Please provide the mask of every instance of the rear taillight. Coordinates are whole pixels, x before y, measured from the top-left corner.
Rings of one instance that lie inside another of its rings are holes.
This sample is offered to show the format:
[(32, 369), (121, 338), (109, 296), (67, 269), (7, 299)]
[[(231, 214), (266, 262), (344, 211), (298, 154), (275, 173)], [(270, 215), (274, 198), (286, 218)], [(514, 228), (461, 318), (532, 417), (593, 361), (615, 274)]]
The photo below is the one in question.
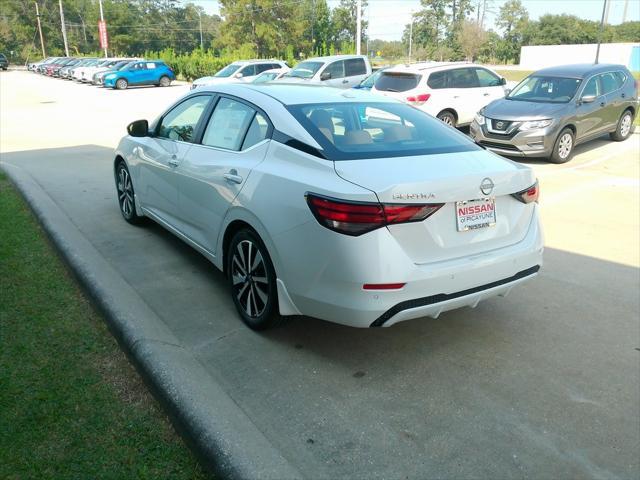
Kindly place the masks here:
[(308, 193), (306, 199), (310, 209), (320, 224), (334, 231), (348, 235), (358, 236), (386, 225), (421, 221), (428, 218), (445, 204), (382, 204), (375, 202), (355, 202), (340, 200)]
[(414, 105), (421, 105), (425, 103), (429, 99), (431, 95), (429, 94), (417, 94), (419, 95), (414, 95), (406, 97), (406, 101)]
[(513, 197), (522, 202), (526, 204), (538, 201), (539, 195), (539, 185), (537, 180), (535, 184), (528, 188), (519, 192), (512, 194)]

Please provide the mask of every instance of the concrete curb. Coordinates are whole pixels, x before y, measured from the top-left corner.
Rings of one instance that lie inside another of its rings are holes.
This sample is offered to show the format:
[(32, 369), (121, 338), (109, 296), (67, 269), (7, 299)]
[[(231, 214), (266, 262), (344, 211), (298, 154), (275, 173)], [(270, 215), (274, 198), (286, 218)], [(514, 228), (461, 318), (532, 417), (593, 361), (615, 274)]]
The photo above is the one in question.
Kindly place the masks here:
[(170, 415), (174, 424), (207, 467), (222, 478), (298, 479), (303, 477), (267, 439), (251, 420), (188, 350), (184, 348), (163, 322), (92, 245), (58, 206), (29, 174), (17, 166), (3, 162), (1, 166), (24, 197), (51, 240), (94, 302), (103, 313), (111, 330)]

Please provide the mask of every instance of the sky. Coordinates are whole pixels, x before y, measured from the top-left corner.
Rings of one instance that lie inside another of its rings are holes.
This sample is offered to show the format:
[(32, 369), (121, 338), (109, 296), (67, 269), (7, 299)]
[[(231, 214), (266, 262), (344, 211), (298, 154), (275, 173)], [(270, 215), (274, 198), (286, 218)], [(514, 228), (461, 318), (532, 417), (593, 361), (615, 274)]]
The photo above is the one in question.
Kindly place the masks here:
[[(368, 35), (370, 39), (395, 40), (400, 40), (405, 26), (410, 20), (412, 11), (417, 11), (420, 7), (420, 0), (369, 0), (369, 6), (363, 17), (369, 21)], [(522, 0), (523, 5), (528, 11), (531, 19), (536, 19), (545, 14), (572, 14), (584, 19), (600, 21), (602, 14), (603, 0)], [(622, 20), (625, 0), (610, 0), (608, 24), (620, 24)], [(627, 20), (640, 21), (640, 0), (628, 0)], [(202, 6), (208, 13), (219, 13), (218, 0), (191, 0), (192, 2)], [(500, 7), (507, 0), (490, 0), (491, 10), (497, 13)], [(492, 28), (496, 14), (489, 14), (485, 23), (485, 28)], [(332, 9), (339, 4), (339, 0), (326, 0)]]

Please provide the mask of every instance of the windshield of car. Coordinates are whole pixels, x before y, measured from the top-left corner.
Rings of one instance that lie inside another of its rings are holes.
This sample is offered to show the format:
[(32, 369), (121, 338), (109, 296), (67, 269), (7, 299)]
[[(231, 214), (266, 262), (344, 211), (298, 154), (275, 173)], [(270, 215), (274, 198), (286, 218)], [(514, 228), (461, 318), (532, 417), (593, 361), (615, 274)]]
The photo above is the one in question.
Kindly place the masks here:
[(118, 67), (117, 70), (124, 70), (130, 66), (131, 66), (138, 62), (136, 61), (129, 61), (125, 62)]
[(568, 103), (574, 96), (582, 80), (575, 78), (569, 78), (549, 76), (541, 76), (533, 75), (526, 78), (514, 88), (510, 94), (506, 97), (509, 100), (534, 102), (539, 103)]
[(350, 160), (423, 155), (475, 151), (481, 149), (465, 135), (445, 125), (440, 121), (422, 111), (403, 103), (379, 102), (356, 102), (354, 103), (331, 103), (292, 105), (287, 107), (290, 112), (318, 143), (322, 147), (324, 156), (331, 160)]
[(298, 78), (312, 78), (315, 74), (324, 64), (323, 62), (308, 61), (300, 63), (293, 69), (284, 76)]
[(214, 77), (225, 78), (229, 77), (235, 73), (241, 66), (242, 65), (234, 64), (230, 64), (215, 74)]

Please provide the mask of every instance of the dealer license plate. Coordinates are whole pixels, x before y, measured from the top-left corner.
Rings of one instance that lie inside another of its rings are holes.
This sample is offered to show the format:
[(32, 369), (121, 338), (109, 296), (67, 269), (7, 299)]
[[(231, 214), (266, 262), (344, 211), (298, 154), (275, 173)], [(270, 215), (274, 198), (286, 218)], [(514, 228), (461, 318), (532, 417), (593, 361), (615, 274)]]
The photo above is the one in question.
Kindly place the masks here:
[(457, 231), (463, 231), (477, 229), (494, 226), (496, 223), (495, 198), (487, 198), (481, 199), (456, 202), (456, 211)]

